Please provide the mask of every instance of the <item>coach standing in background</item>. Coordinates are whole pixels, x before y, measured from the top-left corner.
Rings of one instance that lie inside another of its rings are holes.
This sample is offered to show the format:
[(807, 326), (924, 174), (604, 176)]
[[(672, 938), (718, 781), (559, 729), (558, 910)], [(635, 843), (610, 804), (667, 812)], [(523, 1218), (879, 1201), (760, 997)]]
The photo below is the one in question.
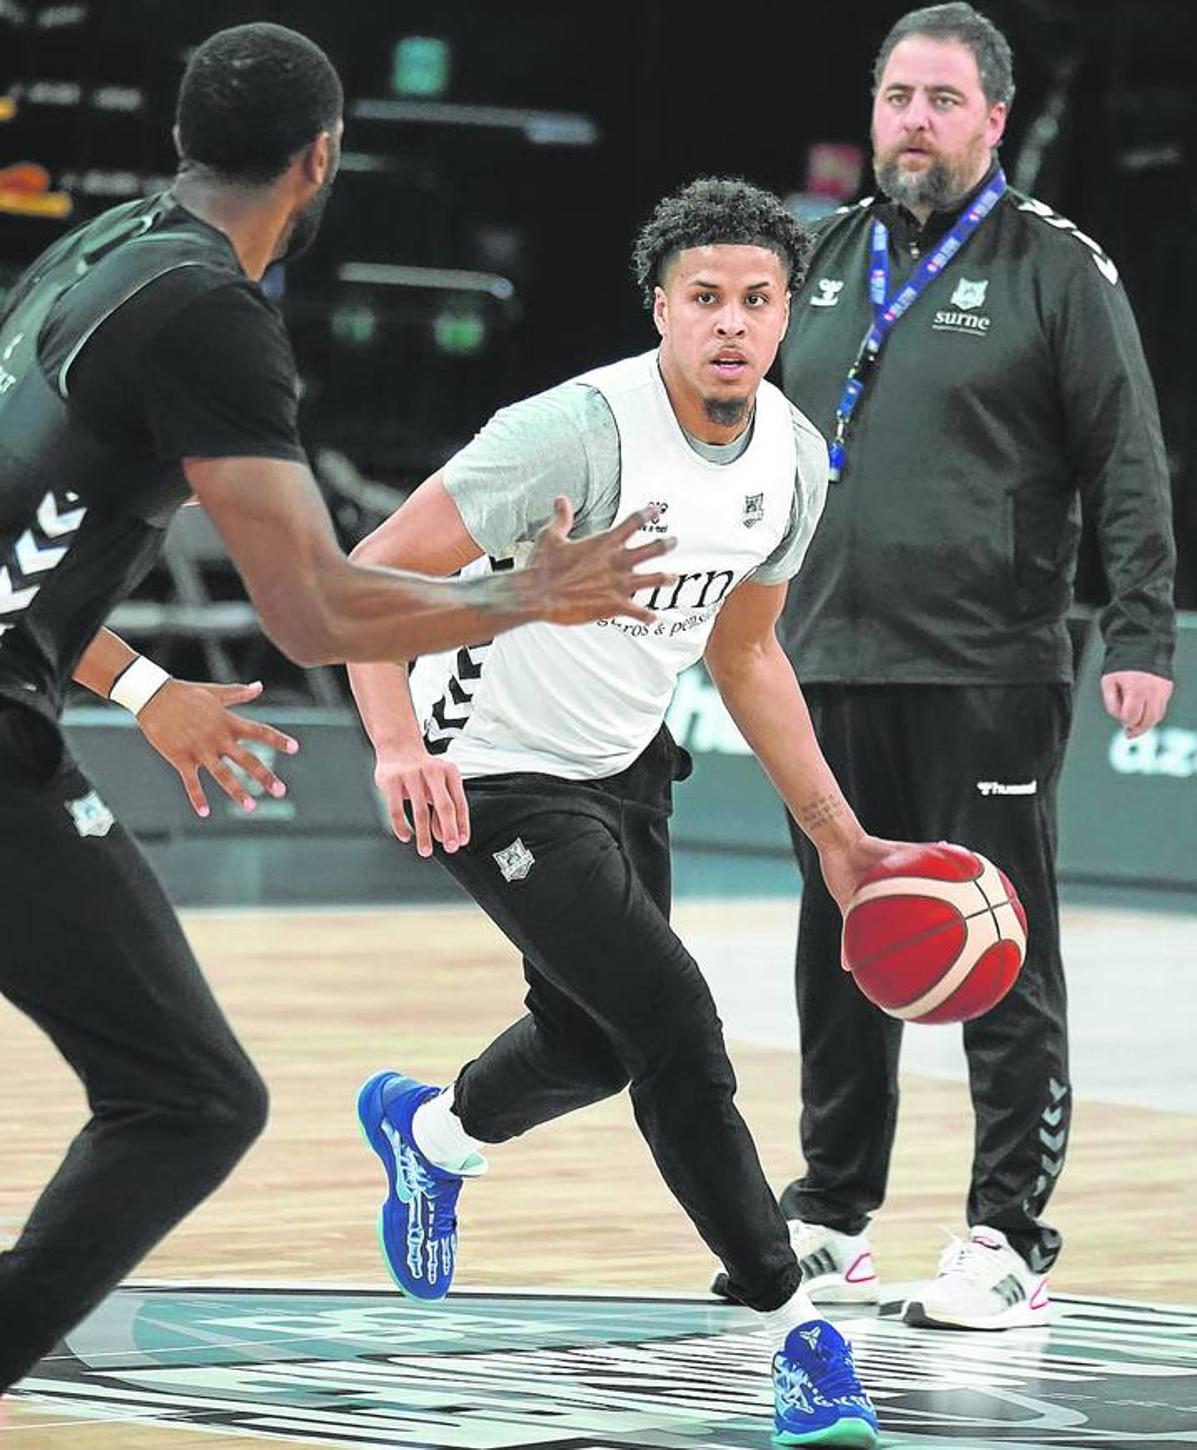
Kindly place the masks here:
[[(783, 389), (829, 438), (833, 481), (823, 518), (786, 608), (786, 641), (827, 759), (868, 831), (888, 838), (960, 840), (997, 860), (1013, 879), (1031, 921), (1028, 959), (1012, 993), (995, 1009), (962, 1029), (977, 1131), (966, 1217), (972, 1234), (945, 1251), (937, 1278), (906, 1305), (907, 1323), (995, 1329), (1043, 1322), (1047, 1314), (1046, 1274), (1060, 1251), (1060, 1235), (1040, 1219), (1063, 1164), (1071, 1104), (1056, 885), (1057, 785), (1070, 724), (1072, 659), (1067, 627), (1083, 507), (1095, 524), (1112, 599), (1102, 614), (1104, 706), (1132, 737), (1157, 725), (1168, 705), (1174, 632), (1169, 484), (1153, 387), (1117, 268), (1096, 243), (1041, 203), (1008, 189), (996, 157), (1014, 90), (1009, 44), (989, 20), (965, 3), (915, 10), (894, 24), (876, 59), (872, 134), (878, 195), (825, 221), (783, 350)], [(901, 1025), (868, 1003), (840, 967), (840, 914), (822, 884), (809, 842), (792, 832), (805, 883), (797, 955), (797, 996), (802, 1038), (802, 1142), (807, 1172), (781, 1198), (813, 1297), (828, 1302), (877, 1297), (865, 1225), (884, 1197), (896, 1122)]]

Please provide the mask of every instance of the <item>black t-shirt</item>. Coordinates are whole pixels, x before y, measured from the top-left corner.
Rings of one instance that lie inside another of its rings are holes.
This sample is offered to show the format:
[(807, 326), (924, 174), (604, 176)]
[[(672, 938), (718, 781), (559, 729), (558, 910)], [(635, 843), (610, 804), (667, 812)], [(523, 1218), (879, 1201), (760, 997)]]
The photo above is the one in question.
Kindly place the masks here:
[[(197, 265), (166, 272), (127, 301), (100, 325), (66, 369), (65, 390), (70, 405), (107, 443), (167, 462), (192, 457), (256, 456), (304, 461), (297, 430), (298, 385), (292, 350), (279, 312), (254, 283)], [(67, 359), (66, 342), (51, 317), (40, 340), (39, 355), (45, 373), (55, 375)]]
[(178, 205), (170, 194), (112, 209), (47, 250), (18, 283), (0, 320), (0, 696), (54, 714), (79, 656), (114, 605), (127, 596), (157, 557), (169, 518), (189, 493), (181, 462), (188, 458), (244, 456), (303, 462), (296, 426), (298, 385), (291, 349), (278, 310), (246, 276), (228, 237)]

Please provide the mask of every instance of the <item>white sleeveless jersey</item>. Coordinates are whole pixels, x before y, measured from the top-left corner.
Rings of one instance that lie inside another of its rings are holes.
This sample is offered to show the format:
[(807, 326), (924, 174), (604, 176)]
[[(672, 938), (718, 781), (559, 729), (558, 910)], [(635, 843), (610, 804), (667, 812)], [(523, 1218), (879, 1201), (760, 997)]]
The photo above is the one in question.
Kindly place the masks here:
[[(657, 528), (678, 538), (677, 548), (664, 559), (664, 569), (678, 576), (674, 583), (638, 593), (637, 600), (655, 613), (651, 625), (619, 617), (571, 627), (535, 623), (505, 632), (488, 645), (422, 658), (412, 673), (413, 696), (429, 748), (452, 759), (466, 778), (528, 770), (576, 780), (608, 777), (628, 767), (650, 742), (664, 719), (678, 675), (701, 657), (720, 608), (733, 589), (776, 550), (788, 528), (794, 498), (797, 461), (791, 408), (779, 390), (763, 381), (758, 391), (752, 441), (733, 463), (710, 463), (690, 447), (668, 399), (653, 351), (586, 373), (574, 381), (599, 389), (611, 409), (620, 437), (621, 491), (616, 518), (653, 503), (662, 511)], [(516, 553), (517, 568), (531, 545)]]

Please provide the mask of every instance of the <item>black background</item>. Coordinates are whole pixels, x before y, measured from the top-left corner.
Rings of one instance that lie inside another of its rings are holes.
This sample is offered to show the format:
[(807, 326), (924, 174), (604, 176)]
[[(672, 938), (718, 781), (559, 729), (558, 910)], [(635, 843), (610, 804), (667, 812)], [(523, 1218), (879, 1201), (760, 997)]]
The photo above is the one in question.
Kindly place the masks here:
[[(0, 162), (39, 161), (76, 196), (75, 220), (123, 198), (83, 193), (83, 172), (126, 169), (148, 185), (174, 170), (169, 133), (177, 84), (188, 47), (223, 25), (268, 18), (303, 30), (327, 49), (345, 80), (348, 105), (345, 151), (376, 158), (382, 171), (342, 171), (317, 248), (285, 278), (286, 304), (307, 391), (306, 428), (311, 446), (341, 446), (367, 473), (407, 487), (437, 466), (497, 405), (652, 341), (627, 265), (631, 236), (662, 193), (698, 174), (739, 174), (787, 194), (803, 189), (805, 149), (814, 141), (867, 143), (871, 60), (886, 30), (908, 6), (875, 0), (718, 8), (669, 0), (477, 0), (368, 4), (355, 0), (103, 0), (56, 6), (0, 2), (0, 86), (67, 78), (83, 85), (78, 106), (38, 106), (19, 96), (17, 117), (0, 125)], [(1097, 239), (1119, 264), (1138, 315), (1165, 416), (1181, 548), (1178, 601), (1197, 606), (1197, 431), (1191, 404), (1197, 385), (1190, 341), (1197, 327), (1194, 62), (1197, 7), (1184, 0), (992, 0), (984, 8), (1012, 40), (1019, 89), (1002, 153), (1012, 180), (1054, 97), (1062, 103), (1031, 189)], [(403, 34), (447, 39), (452, 57), (448, 101), (578, 112), (597, 124), (599, 143), (587, 148), (535, 146), (517, 134), (353, 120), (354, 101), (388, 95), (392, 47)], [(500, 271), (516, 284), (515, 302), (485, 305), (486, 343), (474, 356), (447, 356), (432, 340), (437, 300), (387, 292), (370, 299), (381, 321), (369, 347), (346, 348), (329, 321), (348, 298), (335, 269), (353, 259)], [(0, 214), (0, 265), (10, 277), (65, 224)], [(135, 114), (100, 112), (87, 99), (105, 83), (139, 88), (146, 102)], [(1089, 558), (1083, 590), (1099, 596), (1100, 574)]]

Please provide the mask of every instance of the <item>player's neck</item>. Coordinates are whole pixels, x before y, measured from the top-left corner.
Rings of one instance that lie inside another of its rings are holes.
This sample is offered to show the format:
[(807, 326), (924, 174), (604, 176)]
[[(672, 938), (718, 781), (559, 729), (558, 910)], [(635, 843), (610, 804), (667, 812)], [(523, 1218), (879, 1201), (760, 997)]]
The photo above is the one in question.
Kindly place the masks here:
[(259, 281), (276, 254), (289, 218), (286, 209), (266, 189), (239, 186), (216, 180), (202, 173), (183, 173), (177, 177), (172, 188), (173, 194), (182, 206), (227, 236), (246, 274), (254, 281)]

